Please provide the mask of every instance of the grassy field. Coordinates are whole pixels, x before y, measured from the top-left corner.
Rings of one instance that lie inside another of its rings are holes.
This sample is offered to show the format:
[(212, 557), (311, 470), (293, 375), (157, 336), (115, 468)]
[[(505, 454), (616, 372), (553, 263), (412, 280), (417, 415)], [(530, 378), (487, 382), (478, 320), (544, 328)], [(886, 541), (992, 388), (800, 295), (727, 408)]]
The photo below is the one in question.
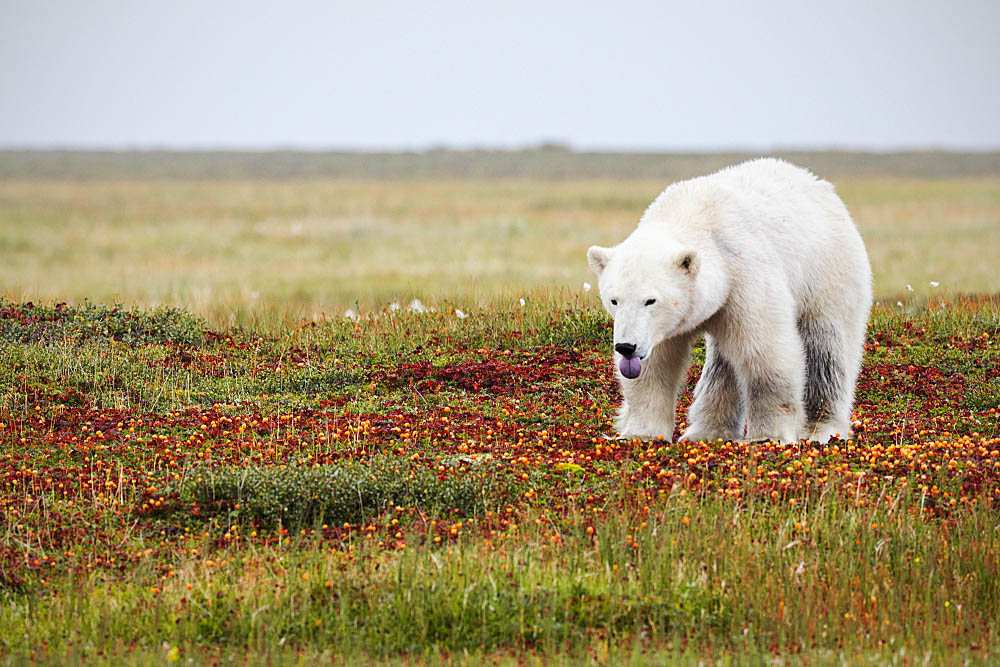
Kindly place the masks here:
[[(532, 173), (531, 152), (511, 179), (426, 180), (422, 170), (394, 180), (268, 179), (190, 179), (200, 163), (192, 156), (169, 178), (139, 180), (96, 178), (121, 172), (90, 164), (90, 180), (53, 179), (0, 152), (0, 164), (14, 175), (0, 183), (0, 293), (14, 300), (119, 302), (129, 306), (179, 305), (207, 317), (214, 326), (284, 324), (342, 314), (348, 307), (379, 310), (395, 300), (404, 306), (415, 297), (430, 305), (469, 307), (481, 301), (516, 300), (534, 289), (577, 294), (585, 281), (593, 281), (583, 255), (590, 244), (612, 244), (624, 238), (669, 179), (626, 179), (624, 160), (606, 157), (598, 177), (563, 180), (525, 178)], [(930, 296), (930, 282), (940, 282), (937, 292), (987, 294), (1000, 291), (1000, 275), (987, 258), (1000, 255), (1000, 167), (989, 171), (993, 154), (909, 165), (920, 154), (849, 160), (836, 154), (802, 154), (800, 162), (826, 167), (861, 229), (872, 257), (877, 297), (893, 303), (901, 296)], [(714, 166), (727, 155), (659, 160), (664, 174), (686, 174), (695, 167)], [(139, 155), (133, 170), (141, 175), (160, 163)], [(539, 154), (568, 168), (578, 163), (573, 155)], [(939, 162), (945, 177), (898, 177), (893, 173), (931, 173)], [(464, 156), (467, 169), (489, 160)], [(371, 161), (384, 169), (395, 160)]]
[[(544, 144), (535, 147), (511, 150), (452, 150), (447, 148), (403, 152), (269, 151), (130, 151), (0, 150), (0, 180), (62, 180), (84, 182), (107, 180), (152, 180), (167, 179), (292, 181), (297, 180), (450, 180), (505, 179), (544, 181), (611, 179), (668, 182), (700, 175), (755, 157), (760, 153), (734, 152), (667, 153), (645, 152), (586, 152), (555, 144)], [(859, 178), (894, 177), (930, 179), (994, 176), (1000, 173), (1000, 152), (909, 151), (892, 153), (855, 151), (786, 150), (773, 154), (832, 178), (855, 177)]]
[[(923, 155), (885, 159), (907, 177), (842, 169), (835, 180), (867, 240), (881, 303), (874, 309), (856, 403), (857, 441), (748, 445), (735, 443), (620, 442), (608, 438), (620, 399), (608, 359), (609, 318), (600, 310), (583, 255), (591, 243), (614, 243), (628, 231), (665, 182), (597, 171), (564, 179), (279, 180), (258, 174), (248, 159), (241, 178), (193, 179), (187, 168), (153, 178), (110, 178), (129, 159), (75, 157), (76, 174), (55, 173), (47, 155), (13, 169), (0, 155), (0, 664), (958, 664), (1000, 662), (1000, 178), (987, 156), (976, 161), (927, 161)], [(697, 346), (677, 418), (681, 430), (704, 350)], [(411, 313), (405, 306), (415, 297), (436, 309)], [(533, 168), (559, 171), (545, 150)]]
[[(582, 304), (537, 298), (527, 304), (471, 310), (466, 320), (449, 313), (383, 312), (378, 319), (305, 324), (268, 334), (212, 330), (184, 312), (4, 305), (0, 309), (0, 474), (4, 525), (0, 540), (0, 652), (11, 660), (155, 663), (180, 658), (202, 662), (316, 660), (516, 663), (538, 655), (548, 662), (760, 661), (779, 657), (816, 663), (997, 661), (1000, 633), (1000, 451), (1000, 301), (950, 300), (875, 310), (856, 407), (859, 439), (825, 445), (624, 443), (606, 440), (618, 397), (606, 355), (609, 325), (601, 312)], [(683, 417), (702, 352), (699, 348), (678, 416)]]

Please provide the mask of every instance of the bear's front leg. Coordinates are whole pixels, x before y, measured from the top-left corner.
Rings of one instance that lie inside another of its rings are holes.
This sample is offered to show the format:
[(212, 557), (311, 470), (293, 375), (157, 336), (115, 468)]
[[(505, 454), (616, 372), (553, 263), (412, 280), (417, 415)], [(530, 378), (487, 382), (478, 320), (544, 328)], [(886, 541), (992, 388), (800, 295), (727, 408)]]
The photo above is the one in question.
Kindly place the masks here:
[(785, 444), (797, 441), (797, 431), (803, 417), (803, 411), (799, 392), (793, 388), (794, 384), (778, 378), (756, 378), (749, 381), (748, 388), (748, 408), (746, 440), (750, 442), (775, 441)]
[(797, 442), (798, 431), (804, 419), (803, 396), (805, 362), (803, 349), (792, 319), (773, 316), (771, 326), (764, 328), (745, 320), (740, 322), (736, 330), (741, 333), (719, 340), (722, 353), (730, 360), (745, 389), (746, 411), (746, 442), (771, 441), (786, 443)]
[(663, 341), (655, 346), (644, 362), (639, 377), (632, 379), (625, 378), (618, 369), (619, 355), (615, 355), (616, 374), (622, 390), (623, 402), (615, 427), (621, 438), (649, 440), (661, 437), (672, 441), (675, 423), (676, 400), (690, 360), (690, 350), (693, 337), (687, 335)]
[(752, 442), (773, 440), (785, 444), (797, 441), (799, 427), (805, 417), (802, 400), (804, 377), (804, 363), (802, 349), (796, 336), (787, 339), (787, 344), (771, 350), (771, 355), (752, 357), (745, 367), (747, 398), (747, 415), (746, 440)]
[(738, 441), (743, 439), (746, 407), (740, 382), (732, 365), (720, 352), (717, 344), (711, 335), (706, 335), (706, 361), (700, 378), (694, 390), (694, 401), (689, 410), (688, 415), (689, 426), (681, 436), (681, 440), (712, 442), (720, 440)]
[(630, 390), (631, 398), (625, 398), (615, 423), (615, 427), (620, 439), (632, 440), (637, 439), (645, 441), (660, 438), (671, 440), (674, 428), (674, 419), (667, 416), (670, 408), (665, 402), (657, 403), (661, 398), (652, 394), (648, 395), (637, 396), (637, 392)]

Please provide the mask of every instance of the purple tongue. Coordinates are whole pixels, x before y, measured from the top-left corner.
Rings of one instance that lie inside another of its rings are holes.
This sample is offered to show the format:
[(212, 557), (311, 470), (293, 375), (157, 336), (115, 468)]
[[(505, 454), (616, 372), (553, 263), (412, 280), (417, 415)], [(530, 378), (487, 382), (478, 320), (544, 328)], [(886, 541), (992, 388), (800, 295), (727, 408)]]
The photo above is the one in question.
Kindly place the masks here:
[(638, 356), (630, 358), (622, 358), (619, 365), (620, 370), (623, 376), (629, 379), (634, 379), (639, 376), (641, 369), (641, 361)]

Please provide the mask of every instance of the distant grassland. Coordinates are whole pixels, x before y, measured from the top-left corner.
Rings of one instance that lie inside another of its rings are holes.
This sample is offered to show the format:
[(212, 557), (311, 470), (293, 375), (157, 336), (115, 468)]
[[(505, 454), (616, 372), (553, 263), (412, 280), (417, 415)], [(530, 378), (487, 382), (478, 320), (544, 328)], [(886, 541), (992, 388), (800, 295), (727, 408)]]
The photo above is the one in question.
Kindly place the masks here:
[[(646, 152), (578, 152), (555, 143), (521, 150), (434, 150), (401, 152), (273, 151), (24, 151), (0, 150), (0, 179), (42, 180), (55, 179), (88, 180), (119, 179), (202, 179), (247, 180), (342, 179), (358, 180), (399, 179), (435, 180), (497, 178), (561, 180), (608, 179), (672, 181), (706, 173), (764, 154), (743, 152), (664, 153)], [(772, 154), (809, 168), (828, 177), (863, 177), (950, 178), (1000, 174), (1000, 152), (959, 153), (943, 151), (916, 151), (888, 153), (789, 150)]]
[[(594, 282), (583, 257), (589, 244), (615, 244), (632, 229), (646, 206), (669, 182), (743, 159), (745, 155), (666, 156), (576, 154), (554, 148), (516, 153), (452, 152), (388, 155), (310, 154), (0, 153), (0, 290), (8, 299), (120, 301), (144, 306), (167, 303), (188, 307), (219, 324), (267, 322), (342, 314), (346, 307), (378, 308), (417, 297), (430, 305), (463, 307), (555, 290), (582, 297), (583, 281)], [(994, 264), (1000, 248), (1000, 156), (929, 154), (884, 155), (805, 153), (788, 156), (834, 182), (865, 237), (874, 271), (878, 299), (906, 297), (908, 283), (920, 297), (934, 290), (973, 293), (1000, 292), (1000, 274)]]

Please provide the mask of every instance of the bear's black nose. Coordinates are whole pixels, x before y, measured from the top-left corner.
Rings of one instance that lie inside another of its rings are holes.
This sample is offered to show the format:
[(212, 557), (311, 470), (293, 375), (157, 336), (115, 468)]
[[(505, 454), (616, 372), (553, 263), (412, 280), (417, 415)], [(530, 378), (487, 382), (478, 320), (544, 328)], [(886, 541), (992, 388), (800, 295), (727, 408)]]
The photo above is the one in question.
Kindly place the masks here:
[(636, 349), (636, 345), (632, 344), (624, 343), (619, 343), (614, 346), (615, 351), (621, 354), (626, 358), (631, 358), (634, 354)]

